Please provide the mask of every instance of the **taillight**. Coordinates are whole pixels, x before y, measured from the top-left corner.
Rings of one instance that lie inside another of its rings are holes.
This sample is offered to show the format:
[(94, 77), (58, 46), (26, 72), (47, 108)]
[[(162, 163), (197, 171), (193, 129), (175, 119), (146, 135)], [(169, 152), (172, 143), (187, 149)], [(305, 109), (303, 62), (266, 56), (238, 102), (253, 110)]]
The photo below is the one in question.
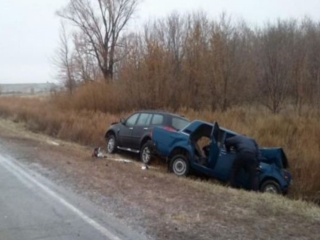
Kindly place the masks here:
[(168, 131), (176, 132), (174, 131), (177, 131), (173, 128), (169, 126), (164, 126), (163, 128)]

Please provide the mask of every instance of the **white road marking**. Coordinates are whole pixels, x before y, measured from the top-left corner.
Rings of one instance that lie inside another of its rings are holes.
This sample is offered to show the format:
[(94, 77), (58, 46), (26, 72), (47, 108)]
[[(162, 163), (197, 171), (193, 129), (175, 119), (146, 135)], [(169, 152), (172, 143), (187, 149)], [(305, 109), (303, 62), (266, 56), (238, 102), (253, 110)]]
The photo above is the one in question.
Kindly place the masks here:
[(0, 154), (0, 162), (2, 166), (3, 166), (9, 171), (19, 178), (19, 180), (25, 183), (22, 178), (22, 177), (40, 188), (49, 195), (76, 214), (87, 223), (99, 231), (106, 237), (111, 240), (122, 240), (107, 229), (88, 216), (80, 210), (68, 202), (56, 193), (38, 181), (25, 171), (24, 171), (22, 167), (18, 166), (18, 164), (8, 160), (2, 156)]

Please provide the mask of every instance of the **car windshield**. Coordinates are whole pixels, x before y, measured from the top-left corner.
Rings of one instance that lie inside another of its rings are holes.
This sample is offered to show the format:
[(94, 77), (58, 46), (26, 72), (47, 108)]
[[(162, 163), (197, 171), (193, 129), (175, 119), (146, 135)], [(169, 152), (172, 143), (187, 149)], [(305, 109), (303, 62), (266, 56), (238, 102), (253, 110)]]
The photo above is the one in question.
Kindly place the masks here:
[(189, 120), (185, 119), (186, 118), (173, 117), (172, 120), (172, 127), (177, 130), (180, 130), (187, 126), (189, 124)]

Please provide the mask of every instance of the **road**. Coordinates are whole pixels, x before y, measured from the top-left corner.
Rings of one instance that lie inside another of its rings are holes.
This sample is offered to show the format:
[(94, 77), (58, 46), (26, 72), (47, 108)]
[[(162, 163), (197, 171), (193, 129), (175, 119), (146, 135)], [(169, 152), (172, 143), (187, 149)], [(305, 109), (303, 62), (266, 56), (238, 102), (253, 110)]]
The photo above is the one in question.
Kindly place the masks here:
[(42, 239), (49, 240), (93, 240), (108, 239), (112, 240), (131, 239), (146, 239), (146, 237), (135, 232), (114, 218), (109, 214), (102, 211), (97, 207), (73, 194), (59, 186), (53, 185), (53, 183), (22, 165), (16, 160), (9, 156), (0, 155), (0, 240), (38, 240)]

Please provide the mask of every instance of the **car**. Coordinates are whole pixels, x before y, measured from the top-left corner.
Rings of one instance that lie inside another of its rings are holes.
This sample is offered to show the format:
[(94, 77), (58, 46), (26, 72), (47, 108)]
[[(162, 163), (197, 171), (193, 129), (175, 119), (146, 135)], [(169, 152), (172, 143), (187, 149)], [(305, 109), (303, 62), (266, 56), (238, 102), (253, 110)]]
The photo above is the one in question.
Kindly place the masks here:
[(106, 131), (105, 136), (107, 147), (107, 152), (110, 154), (114, 153), (118, 150), (122, 150), (136, 153), (140, 154), (140, 158), (143, 163), (148, 164), (151, 160), (152, 155), (150, 146), (151, 144), (151, 135), (152, 131), (155, 126), (161, 126), (169, 130), (178, 131), (188, 125), (190, 121), (184, 117), (179, 115), (164, 111), (146, 110), (140, 111), (134, 113), (125, 119), (120, 119), (120, 122), (112, 123), (108, 130)]
[[(172, 172), (179, 176), (187, 176), (191, 171), (217, 179), (223, 182), (228, 182), (231, 174), (232, 167), (236, 154), (234, 151), (226, 151), (224, 141), (229, 138), (239, 134), (227, 129), (219, 127), (218, 123), (210, 123), (198, 120), (195, 120), (179, 131), (173, 131), (160, 127), (154, 128), (152, 135), (153, 151), (158, 155), (167, 159), (168, 167)], [(292, 179), (291, 175), (287, 168), (289, 167), (287, 158), (282, 148), (278, 147), (270, 148), (261, 147), (260, 152), (261, 156), (257, 170), (259, 181), (259, 188), (261, 192), (268, 192), (282, 194), (287, 194)], [(236, 182), (239, 187), (246, 189), (250, 187), (248, 174), (242, 169), (236, 178)], [(202, 148), (198, 144), (207, 140), (207, 144)]]

